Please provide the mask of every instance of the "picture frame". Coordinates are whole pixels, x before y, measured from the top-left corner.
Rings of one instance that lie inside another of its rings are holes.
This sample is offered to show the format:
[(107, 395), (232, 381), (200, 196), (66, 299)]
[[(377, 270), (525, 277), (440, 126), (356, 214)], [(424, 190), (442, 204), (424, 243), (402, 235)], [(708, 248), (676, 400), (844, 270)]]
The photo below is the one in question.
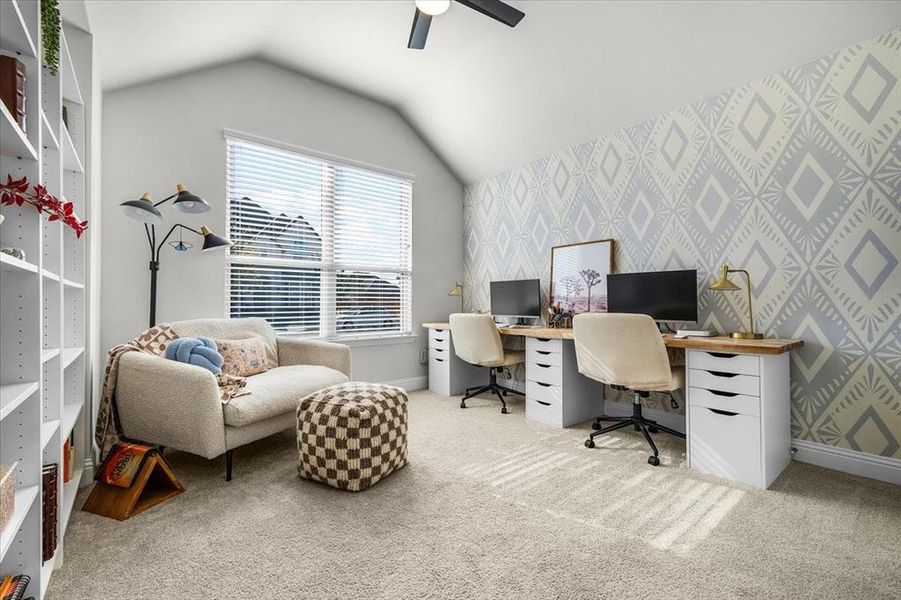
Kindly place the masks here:
[(614, 271), (614, 239), (604, 239), (564, 244), (551, 248), (550, 300), (549, 311), (569, 318), (583, 312), (607, 312), (607, 297), (606, 276)]

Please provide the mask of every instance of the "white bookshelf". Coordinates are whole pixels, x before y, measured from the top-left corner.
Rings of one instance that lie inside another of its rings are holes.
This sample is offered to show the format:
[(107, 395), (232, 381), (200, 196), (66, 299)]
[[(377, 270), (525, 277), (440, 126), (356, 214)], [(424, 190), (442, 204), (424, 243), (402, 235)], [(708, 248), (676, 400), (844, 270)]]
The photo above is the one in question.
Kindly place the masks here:
[[(88, 346), (87, 267), (91, 231), (79, 239), (59, 222), (49, 222), (29, 207), (0, 207), (5, 220), (0, 226), (0, 245), (23, 248), (24, 260), (0, 254), (0, 464), (15, 464), (15, 510), (12, 520), (0, 533), (0, 576), (24, 573), (32, 578), (25, 595), (43, 598), (54, 569), (62, 565), (65, 531), (75, 506), (75, 497), (91, 456)], [(60, 36), (60, 69), (55, 76), (41, 66), (39, 3), (35, 0), (0, 0), (0, 53), (15, 56), (26, 67), (26, 122), (24, 131), (0, 102), (0, 178), (8, 174), (44, 184), (52, 194), (73, 202), (80, 218), (91, 219), (86, 178), (89, 127), (81, 89), (91, 90), (90, 50), (81, 41), (75, 54), (68, 44), (65, 26)], [(52, 559), (42, 563), (42, 464), (60, 464), (58, 499), (58, 546)], [(63, 443), (71, 433), (76, 447), (74, 474), (70, 482), (63, 482)], [(62, 121), (63, 105), (67, 108), (68, 128)]]

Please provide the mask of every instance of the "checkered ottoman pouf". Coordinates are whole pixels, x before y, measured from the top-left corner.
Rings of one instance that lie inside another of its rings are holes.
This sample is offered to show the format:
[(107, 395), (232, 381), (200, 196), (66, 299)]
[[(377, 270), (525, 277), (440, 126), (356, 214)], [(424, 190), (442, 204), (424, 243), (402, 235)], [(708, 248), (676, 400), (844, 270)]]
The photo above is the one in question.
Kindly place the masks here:
[(301, 477), (321, 482), (340, 489), (359, 491), (367, 489), (383, 478), (407, 464), (407, 395), (403, 389), (379, 384), (352, 382), (332, 386), (304, 397), (300, 402), (297, 412), (297, 442), (299, 453), (298, 471)]

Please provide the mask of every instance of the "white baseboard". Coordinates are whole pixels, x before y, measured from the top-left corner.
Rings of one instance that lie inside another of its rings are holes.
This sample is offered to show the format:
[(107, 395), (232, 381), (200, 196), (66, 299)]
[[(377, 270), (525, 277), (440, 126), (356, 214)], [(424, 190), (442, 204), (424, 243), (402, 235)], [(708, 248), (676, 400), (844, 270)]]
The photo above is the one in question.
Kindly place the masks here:
[(793, 460), (811, 464), (855, 475), (895, 484), (901, 486), (901, 460), (887, 457), (880, 456), (824, 444), (797, 439), (793, 439), (792, 444), (794, 449)]
[[(646, 417), (655, 421), (664, 426), (675, 430), (685, 434), (685, 418), (683, 414), (673, 413), (642, 407), (642, 414)], [(632, 416), (632, 403), (618, 402), (607, 399), (604, 404), (605, 414), (612, 416)]]
[(428, 376), (421, 376), (419, 377), (413, 377), (380, 382), (386, 385), (390, 385), (402, 388), (408, 391), (414, 391), (428, 388)]

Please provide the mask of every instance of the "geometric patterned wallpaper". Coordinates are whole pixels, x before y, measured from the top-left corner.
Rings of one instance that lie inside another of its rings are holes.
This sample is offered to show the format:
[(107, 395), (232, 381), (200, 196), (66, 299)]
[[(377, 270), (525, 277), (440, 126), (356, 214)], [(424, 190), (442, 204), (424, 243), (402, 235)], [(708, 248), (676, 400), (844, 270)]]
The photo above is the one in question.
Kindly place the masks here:
[[(767, 335), (804, 338), (805, 347), (791, 356), (792, 437), (892, 457), (901, 457), (901, 152), (901, 32), (897, 30), (799, 66), (563, 150), (466, 187), (464, 216), (465, 276), (469, 310), (488, 309), (490, 280), (540, 277), (547, 298), (551, 246), (566, 242), (614, 238), (616, 272), (698, 268), (700, 324), (722, 331), (740, 328), (748, 313), (743, 292), (711, 292), (705, 288), (723, 263), (748, 269), (752, 275), (756, 327)], [(667, 401), (654, 407), (669, 411)]]

